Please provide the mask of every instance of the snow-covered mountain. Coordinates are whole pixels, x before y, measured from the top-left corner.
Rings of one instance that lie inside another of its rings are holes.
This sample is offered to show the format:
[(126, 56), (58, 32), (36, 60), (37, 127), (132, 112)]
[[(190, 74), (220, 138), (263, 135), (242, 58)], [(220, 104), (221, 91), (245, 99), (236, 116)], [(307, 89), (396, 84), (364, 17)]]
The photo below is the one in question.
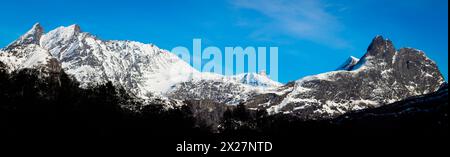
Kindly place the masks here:
[(178, 84), (169, 92), (169, 96), (176, 99), (187, 100), (206, 100), (224, 104), (235, 105), (243, 103), (253, 96), (269, 92), (276, 92), (277, 88), (282, 86), (282, 84), (269, 79), (267, 76), (255, 73), (241, 74), (234, 76), (221, 76), (212, 77), (207, 75), (215, 75), (213, 74), (203, 73), (203, 75), (210, 79), (196, 79), (191, 81)]
[(192, 74), (198, 73), (196, 70), (173, 54), (167, 51), (152, 45), (129, 41), (103, 41), (88, 33), (81, 32), (80, 26), (75, 25), (67, 27), (60, 27), (42, 36), (40, 44), (43, 48), (47, 50), (61, 62), (63, 68), (69, 74), (74, 75), (79, 82), (81, 82), (83, 87), (104, 83), (111, 80), (115, 85), (120, 85), (133, 94), (142, 98), (149, 98), (164, 93), (170, 87), (177, 83), (190, 80)]
[(0, 50), (0, 61), (6, 66), (5, 68), (10, 72), (20, 69), (26, 68), (30, 68), (37, 69), (42, 71), (44, 75), (48, 74), (52, 72), (60, 72), (61, 68), (57, 60), (46, 50), (39, 45), (39, 40), (43, 33), (43, 29), (39, 24), (35, 24), (30, 30), (18, 39), (10, 44), (4, 49)]
[[(366, 54), (356, 64), (345, 70), (334, 71), (317, 75), (306, 77), (296, 81), (295, 83), (286, 85), (287, 92), (278, 97), (279, 101), (267, 104), (269, 113), (276, 113), (283, 112), (296, 114), (301, 117), (308, 119), (313, 119), (330, 117), (334, 117), (350, 111), (374, 107), (402, 100), (409, 97), (426, 94), (436, 91), (445, 81), (436, 64), (425, 55), (423, 51), (410, 48), (402, 48), (397, 51), (390, 40), (385, 40), (382, 36), (377, 36), (372, 42), (368, 49)], [(349, 65), (355, 64), (352, 60)]]
[(233, 76), (229, 77), (232, 79), (241, 83), (253, 86), (260, 87), (266, 87), (270, 88), (282, 86), (282, 84), (278, 82), (274, 81), (267, 77), (268, 76), (263, 73), (261, 74), (255, 73), (243, 73), (245, 74), (240, 74)]
[(193, 79), (189, 81), (177, 84), (168, 92), (168, 96), (172, 98), (184, 100), (206, 100), (224, 104), (232, 105), (236, 105), (245, 102), (249, 98), (255, 95), (262, 94), (262, 93), (274, 91), (283, 84), (270, 80), (267, 76), (263, 75), (254, 73), (245, 74), (241, 74), (233, 76), (226, 76), (208, 73), (201, 73), (202, 79)]
[(0, 60), (10, 66), (12, 70), (23, 68), (34, 68), (35, 66), (44, 65), (51, 59), (56, 59), (61, 65), (65, 72), (75, 77), (76, 80), (81, 83), (81, 87), (86, 88), (111, 81), (115, 85), (120, 86), (130, 93), (140, 98), (147, 99), (162, 99), (169, 103), (169, 96), (174, 87), (179, 87), (181, 83), (185, 84), (205, 81), (226, 84), (232, 84), (238, 88), (232, 90), (241, 94), (247, 95), (256, 88), (274, 88), (282, 84), (271, 80), (264, 76), (256, 74), (244, 74), (241, 76), (225, 76), (207, 73), (201, 73), (175, 55), (154, 45), (130, 41), (102, 40), (93, 35), (82, 31), (78, 25), (73, 25), (66, 27), (59, 27), (45, 34), (42, 27), (37, 23), (33, 28), (8, 47), (3, 50), (6, 52), (1, 54)]
[(45, 76), (63, 70), (79, 82), (84, 89), (111, 81), (114, 85), (123, 87), (128, 93), (152, 103), (176, 105), (185, 100), (195, 100), (200, 103), (205, 100), (219, 104), (233, 105), (243, 103), (250, 108), (266, 109), (270, 113), (290, 113), (306, 119), (318, 119), (338, 116), (350, 111), (375, 107), (402, 100), (409, 97), (435, 92), (445, 82), (436, 64), (425, 55), (423, 51), (410, 48), (404, 48), (396, 50), (391, 41), (379, 36), (373, 39), (365, 55), (359, 59), (351, 57), (335, 71), (306, 77), (285, 85), (271, 80), (262, 74), (250, 73), (231, 76), (200, 72), (195, 69), (175, 55), (154, 45), (130, 41), (102, 40), (93, 35), (82, 31), (78, 25), (57, 28), (45, 34), (41, 25), (35, 24), (32, 29), (5, 48), (0, 51), (0, 71), (6, 68), (9, 72), (25, 68), (31, 68), (40, 69)]

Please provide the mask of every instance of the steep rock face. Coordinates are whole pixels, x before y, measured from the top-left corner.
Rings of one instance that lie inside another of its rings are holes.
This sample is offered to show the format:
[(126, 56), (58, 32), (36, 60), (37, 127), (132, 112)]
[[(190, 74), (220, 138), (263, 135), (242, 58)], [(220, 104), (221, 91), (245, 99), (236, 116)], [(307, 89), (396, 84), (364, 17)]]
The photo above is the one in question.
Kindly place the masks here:
[(337, 71), (306, 77), (295, 82), (293, 89), (285, 97), (283, 101), (268, 108), (269, 113), (276, 113), (281, 112), (292, 113), (306, 119), (315, 119), (333, 117), (340, 115), (349, 111), (381, 106), (379, 105), (395, 102), (413, 96), (425, 94), (436, 91), (444, 81), (435, 63), (425, 56), (423, 52), (419, 50), (407, 48), (403, 48), (397, 51), (391, 41), (383, 39), (381, 36), (377, 36), (372, 42), (367, 51), (367, 52), (357, 64), (347, 71)]

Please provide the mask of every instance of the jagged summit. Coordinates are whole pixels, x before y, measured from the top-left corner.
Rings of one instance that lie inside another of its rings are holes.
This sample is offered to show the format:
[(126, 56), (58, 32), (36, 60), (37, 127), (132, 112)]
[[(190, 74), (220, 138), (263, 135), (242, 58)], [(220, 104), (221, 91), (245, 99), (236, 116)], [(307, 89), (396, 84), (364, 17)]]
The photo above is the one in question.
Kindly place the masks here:
[(388, 56), (392, 56), (395, 52), (396, 50), (391, 40), (383, 38), (383, 36), (379, 35), (372, 40), (372, 41), (367, 50), (367, 52), (364, 56), (363, 58), (372, 57)]
[(64, 27), (62, 26), (55, 29), (47, 33), (43, 36), (40, 44), (42, 45), (40, 46), (48, 46), (49, 42), (52, 41), (59, 42), (63, 42), (58, 44), (64, 45), (71, 40), (76, 40), (73, 38), (76, 38), (81, 32), (81, 30), (79, 26), (77, 25), (70, 25), (72, 26)]
[[(351, 69), (347, 70), (334, 71), (317, 75), (305, 77), (297, 81), (290, 92), (275, 105), (270, 107), (268, 111), (272, 113), (285, 112), (293, 113), (305, 119), (315, 119), (340, 115), (349, 111), (375, 107), (402, 100), (409, 97), (426, 94), (438, 90), (441, 84), (445, 82), (436, 64), (422, 52), (416, 49), (404, 48), (396, 50), (391, 40), (384, 39), (382, 36), (377, 36), (373, 40), (364, 56)], [(344, 67), (348, 65), (353, 65), (355, 59), (350, 59)]]
[(39, 45), (39, 42), (41, 38), (44, 33), (44, 30), (40, 24), (41, 23), (37, 23), (33, 25), (33, 27), (18, 39), (9, 45), (8, 45), (6, 49), (12, 49), (17, 46), (24, 45), (34, 44)]
[(361, 59), (353, 66), (351, 70), (363, 70), (366, 68), (371, 68), (375, 67), (384, 68), (388, 68), (392, 66), (394, 64), (396, 56), (398, 56), (394, 45), (391, 40), (383, 38), (383, 36), (379, 35), (374, 38), (370, 44), (367, 49), (367, 51)]
[(80, 25), (76, 24), (74, 24), (68, 27), (71, 28), (76, 32), (82, 32)]
[(5, 52), (0, 54), (0, 61), (4, 63), (8, 67), (8, 71), (12, 71), (21, 69), (26, 68), (33, 68), (41, 70), (44, 74), (48, 74), (54, 72), (59, 72), (60, 66), (54, 59), (50, 53), (39, 45), (41, 39), (44, 34), (44, 30), (40, 24), (36, 23), (32, 28), (4, 49), (2, 50)]

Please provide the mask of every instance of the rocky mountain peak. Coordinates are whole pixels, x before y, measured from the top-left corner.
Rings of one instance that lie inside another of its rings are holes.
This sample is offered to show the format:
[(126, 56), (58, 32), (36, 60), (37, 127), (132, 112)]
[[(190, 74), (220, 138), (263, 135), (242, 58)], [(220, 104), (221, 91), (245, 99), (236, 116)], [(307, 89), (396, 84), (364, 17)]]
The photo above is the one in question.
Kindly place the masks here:
[(60, 67), (60, 63), (54, 59), (52, 55), (45, 49), (40, 45), (41, 40), (45, 35), (44, 29), (39, 23), (35, 23), (32, 28), (19, 38), (4, 49), (4, 53), (0, 54), (0, 61), (5, 63), (10, 71), (18, 70), (26, 68), (30, 68), (39, 69), (45, 75), (52, 73), (59, 73), (61, 68)]
[[(333, 117), (351, 111), (380, 106), (405, 99), (409, 97), (421, 95), (436, 91), (445, 81), (436, 64), (426, 56), (424, 52), (416, 49), (408, 48), (403, 48), (396, 51), (391, 41), (383, 38), (382, 36), (377, 36), (373, 40), (363, 58), (350, 70), (340, 70), (306, 77), (297, 81), (294, 86), (292, 91), (283, 97), (282, 101), (279, 101), (268, 109), (269, 113), (275, 113), (284, 112), (293, 113), (305, 119), (312, 119), (328, 117)], [(346, 65), (353, 65), (346, 61)]]
[(66, 27), (62, 26), (55, 29), (47, 33), (42, 37), (40, 42), (40, 46), (48, 50), (52, 55), (60, 60), (69, 56), (75, 55), (80, 52), (89, 48), (83, 47), (85, 45), (83, 41), (89, 35), (86, 33), (82, 33), (79, 25), (74, 24)]
[(82, 32), (81, 28), (78, 24), (74, 24), (68, 27), (74, 30), (74, 32), (78, 33)]
[(63, 27), (59, 27), (51, 31), (44, 35), (43, 40), (43, 41), (50, 40), (63, 40), (67, 41), (77, 36), (81, 33), (81, 29), (79, 25), (74, 24), (66, 27), (62, 26)]
[(382, 57), (390, 57), (394, 55), (396, 50), (393, 43), (388, 39), (383, 38), (383, 36), (377, 35), (372, 41), (367, 50), (367, 52), (364, 58), (366, 58), (370, 56), (377, 58)]
[(26, 45), (33, 44), (39, 45), (39, 42), (44, 33), (44, 30), (42, 26), (38, 23), (36, 23), (33, 27), (18, 39), (9, 45), (6, 49), (13, 49), (14, 47)]

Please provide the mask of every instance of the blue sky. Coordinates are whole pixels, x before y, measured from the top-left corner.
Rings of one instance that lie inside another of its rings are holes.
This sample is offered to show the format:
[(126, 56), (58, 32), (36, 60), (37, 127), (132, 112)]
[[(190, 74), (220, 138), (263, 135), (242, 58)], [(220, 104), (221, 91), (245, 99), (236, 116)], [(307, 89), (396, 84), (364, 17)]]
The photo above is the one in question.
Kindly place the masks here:
[(364, 54), (369, 43), (377, 35), (382, 35), (394, 41), (396, 48), (407, 47), (412, 47), (424, 50), (429, 57), (437, 62), (443, 75), (448, 79), (448, 0), (343, 0), (339, 1), (331, 0), (260, 0), (256, 1), (246, 0), (191, 0), (187, 1), (177, 0), (163, 0), (143, 1), (132, 0), (122, 1), (105, 1), (83, 0), (69, 1), (42, 0), (38, 1), (3, 1), (0, 10), (0, 47), (4, 47), (25, 32), (36, 22), (40, 22), (47, 31), (60, 26), (65, 26), (76, 23), (80, 25), (83, 31), (90, 32), (103, 39), (132, 40), (148, 43), (153, 43), (162, 48), (169, 50), (177, 46), (191, 47), (193, 38), (201, 38), (203, 46), (215, 46), (222, 48), (229, 46), (266, 46), (279, 46), (279, 81), (285, 83), (305, 76), (334, 70), (351, 55), (360, 57)]

